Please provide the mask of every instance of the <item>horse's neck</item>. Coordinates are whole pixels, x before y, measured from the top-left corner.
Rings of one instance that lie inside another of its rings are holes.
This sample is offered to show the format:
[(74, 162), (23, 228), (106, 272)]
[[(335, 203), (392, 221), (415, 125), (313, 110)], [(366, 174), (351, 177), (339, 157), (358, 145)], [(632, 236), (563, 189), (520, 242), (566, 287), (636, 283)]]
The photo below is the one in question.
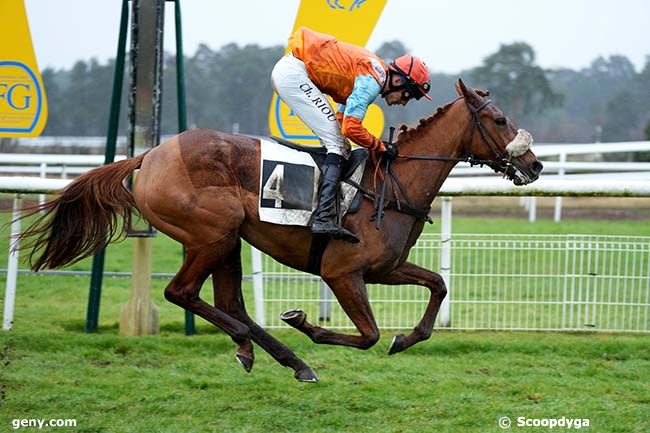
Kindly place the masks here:
[[(405, 155), (432, 156), (454, 158), (462, 157), (464, 151), (462, 143), (470, 121), (469, 116), (462, 104), (456, 102), (427, 125), (419, 126), (423, 129), (416, 136), (409, 139), (399, 148), (399, 153)], [(443, 183), (457, 162), (453, 161), (441, 161), (398, 159), (399, 163), (394, 165), (394, 170), (404, 185), (413, 203), (419, 207), (426, 207), (430, 206)]]

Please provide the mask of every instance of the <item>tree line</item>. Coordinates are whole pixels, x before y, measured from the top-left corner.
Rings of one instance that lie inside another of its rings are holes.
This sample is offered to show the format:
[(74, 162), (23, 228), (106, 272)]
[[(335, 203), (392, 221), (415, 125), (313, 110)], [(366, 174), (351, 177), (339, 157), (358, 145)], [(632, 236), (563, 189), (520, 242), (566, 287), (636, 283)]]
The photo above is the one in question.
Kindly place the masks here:
[[(596, 58), (589, 67), (577, 71), (569, 69), (544, 69), (537, 65), (534, 48), (525, 43), (503, 44), (474, 68), (454, 74), (432, 73), (432, 102), (423, 99), (403, 107), (388, 107), (378, 98), (386, 118), (386, 125), (415, 124), (421, 118), (430, 115), (436, 107), (456, 98), (454, 83), (460, 75), (468, 85), (491, 91), (490, 96), (515, 123), (532, 132), (537, 142), (569, 142), (622, 141), (650, 139), (650, 62), (650, 55), (639, 73), (629, 59), (620, 55)], [(284, 47), (228, 44), (217, 50), (201, 44), (194, 54), (184, 59), (188, 126), (263, 135), (268, 133), (268, 110), (272, 95), (270, 73), (276, 61), (283, 55)], [(115, 62), (111, 60), (104, 64), (92, 59), (88, 61), (79, 61), (69, 69), (44, 69), (42, 75), (49, 105), (49, 119), (43, 135), (101, 136), (106, 135)], [(177, 133), (176, 59), (172, 54), (166, 54), (163, 70), (162, 134)], [(400, 41), (385, 42), (376, 52), (380, 57), (389, 60), (409, 50)], [(128, 128), (126, 117), (128, 77), (124, 79), (120, 133), (125, 134)]]

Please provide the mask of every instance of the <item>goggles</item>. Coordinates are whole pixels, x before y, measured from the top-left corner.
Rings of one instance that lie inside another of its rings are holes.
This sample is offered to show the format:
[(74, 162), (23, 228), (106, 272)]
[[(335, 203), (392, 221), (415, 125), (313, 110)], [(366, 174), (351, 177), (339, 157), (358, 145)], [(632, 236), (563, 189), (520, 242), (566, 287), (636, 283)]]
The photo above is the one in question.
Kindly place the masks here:
[(430, 83), (424, 83), (420, 85), (411, 80), (407, 80), (404, 85), (399, 87), (405, 88), (403, 94), (406, 99), (413, 99), (420, 100), (423, 96), (429, 92), (430, 88)]

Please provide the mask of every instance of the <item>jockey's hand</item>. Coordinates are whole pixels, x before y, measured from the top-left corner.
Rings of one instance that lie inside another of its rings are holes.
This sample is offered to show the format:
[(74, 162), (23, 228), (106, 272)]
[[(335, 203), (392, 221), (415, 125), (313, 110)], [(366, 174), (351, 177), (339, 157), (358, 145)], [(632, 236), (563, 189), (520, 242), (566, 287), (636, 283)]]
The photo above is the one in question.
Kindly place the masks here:
[(396, 145), (394, 144), (384, 142), (384, 146), (385, 150), (383, 151), (381, 155), (387, 160), (393, 161), (392, 160), (396, 159), (398, 153)]

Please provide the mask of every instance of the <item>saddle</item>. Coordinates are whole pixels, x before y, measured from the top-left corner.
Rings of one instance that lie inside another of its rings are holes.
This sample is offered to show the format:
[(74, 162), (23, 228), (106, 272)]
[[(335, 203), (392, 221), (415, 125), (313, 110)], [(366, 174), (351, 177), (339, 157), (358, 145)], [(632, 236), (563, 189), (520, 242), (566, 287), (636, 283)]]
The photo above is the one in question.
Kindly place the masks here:
[[(272, 136), (269, 138), (282, 145), (299, 151), (308, 153), (312, 158), (319, 169), (321, 169), (328, 151), (323, 146), (315, 146), (301, 145), (276, 136)], [(353, 149), (345, 167), (342, 171), (341, 182), (347, 180), (355, 171), (368, 157), (369, 153), (368, 149), (362, 148)]]

